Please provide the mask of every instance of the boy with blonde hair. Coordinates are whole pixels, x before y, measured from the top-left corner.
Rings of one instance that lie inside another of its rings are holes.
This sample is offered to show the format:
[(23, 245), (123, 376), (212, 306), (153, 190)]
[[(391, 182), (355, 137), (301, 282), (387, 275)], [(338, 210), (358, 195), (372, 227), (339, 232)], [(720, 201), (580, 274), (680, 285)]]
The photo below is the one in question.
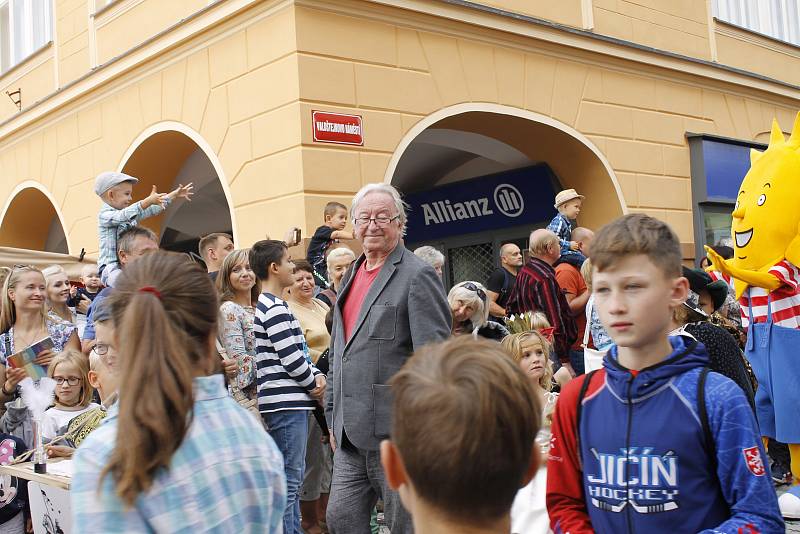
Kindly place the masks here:
[(687, 299), (689, 282), (682, 276), (680, 242), (666, 224), (641, 213), (620, 218), (599, 230), (592, 244), (593, 289), (600, 320), (615, 342), (604, 359), (604, 367), (564, 386), (553, 419), (553, 439), (548, 460), (547, 507), (554, 533), (682, 532), (785, 532), (753, 413), (742, 390), (730, 379), (708, 371), (709, 360), (704, 346), (688, 336), (668, 336), (673, 311)]
[(511, 532), (510, 509), (517, 491), (532, 479), (539, 465), (539, 453), (534, 438), (541, 426), (541, 409), (528, 379), (497, 343), (464, 337), (425, 347), (414, 354), (391, 380), (394, 396), (393, 405), (392, 438), (381, 443), (381, 459), (388, 485), (398, 491), (403, 504), (412, 515), (416, 532), (428, 534), (462, 532), (482, 534)]
[(561, 252), (559, 262), (567, 262), (575, 266), (579, 269), (586, 258), (581, 249), (581, 243), (572, 240), (572, 232), (574, 228), (574, 223), (581, 210), (583, 200), (585, 196), (577, 193), (575, 189), (566, 189), (556, 194), (554, 206), (558, 212), (546, 228), (551, 231), (559, 238)]
[(176, 198), (191, 200), (193, 184), (180, 185), (170, 193), (158, 193), (154, 184), (151, 194), (142, 200), (134, 203), (132, 199), (132, 189), (139, 179), (120, 172), (103, 172), (96, 177), (94, 191), (104, 202), (98, 214), (99, 254), (97, 263), (102, 283), (107, 286), (112, 286), (120, 270), (117, 254), (117, 238), (125, 229), (138, 224), (141, 220), (160, 214)]

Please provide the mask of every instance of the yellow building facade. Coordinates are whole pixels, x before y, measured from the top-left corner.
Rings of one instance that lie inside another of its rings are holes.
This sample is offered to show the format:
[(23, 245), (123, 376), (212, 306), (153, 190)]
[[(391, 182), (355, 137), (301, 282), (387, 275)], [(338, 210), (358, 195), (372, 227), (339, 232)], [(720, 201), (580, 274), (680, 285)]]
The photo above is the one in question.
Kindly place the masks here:
[[(500, 240), (523, 239), (532, 225), (549, 222), (554, 190), (573, 187), (587, 197), (579, 223), (594, 228), (625, 212), (645, 212), (668, 222), (679, 235), (689, 259), (710, 233), (716, 205), (723, 215), (729, 199), (717, 195), (703, 174), (704, 146), (747, 147), (765, 140), (773, 116), (787, 132), (800, 105), (800, 46), (720, 20), (727, 0), (565, 0), (558, 2), (534, 0), (281, 0), (49, 0), (50, 38), (24, 58), (7, 60), (0, 87), (0, 245), (76, 254), (97, 252), (97, 213), (101, 202), (93, 192), (94, 177), (104, 170), (119, 170), (141, 178), (134, 194), (140, 199), (155, 185), (164, 192), (178, 183), (195, 182), (197, 193), (192, 203), (173, 207), (148, 225), (160, 232), (164, 246), (188, 250), (202, 233), (230, 230), (241, 247), (297, 224), (308, 237), (321, 222), (323, 205), (332, 199), (348, 204), (354, 192), (368, 182), (389, 182), (419, 201), (411, 207), (430, 214), (437, 189), (460, 196), (486, 188), (487, 178), (526, 180), (514, 171), (539, 168), (546, 187), (522, 196), (539, 211), (508, 222), (458, 216), (458, 231), (431, 232), (412, 224), (407, 241), (447, 248), (454, 263), (494, 255)], [(360, 116), (362, 144), (325, 143), (315, 140), (314, 111)], [(427, 228), (450, 217), (441, 211), (424, 221)], [(452, 282), (475, 271), (450, 272)], [(728, 178), (738, 187), (741, 175)]]

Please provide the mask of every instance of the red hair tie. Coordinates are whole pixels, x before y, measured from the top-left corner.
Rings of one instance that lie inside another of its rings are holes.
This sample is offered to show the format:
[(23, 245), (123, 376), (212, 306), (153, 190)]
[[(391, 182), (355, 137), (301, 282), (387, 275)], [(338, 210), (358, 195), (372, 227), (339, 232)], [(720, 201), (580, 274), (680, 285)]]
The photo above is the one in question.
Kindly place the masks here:
[(162, 295), (161, 294), (155, 287), (151, 286), (144, 286), (138, 289), (138, 291), (142, 293), (150, 293), (154, 295), (160, 300), (162, 299)]

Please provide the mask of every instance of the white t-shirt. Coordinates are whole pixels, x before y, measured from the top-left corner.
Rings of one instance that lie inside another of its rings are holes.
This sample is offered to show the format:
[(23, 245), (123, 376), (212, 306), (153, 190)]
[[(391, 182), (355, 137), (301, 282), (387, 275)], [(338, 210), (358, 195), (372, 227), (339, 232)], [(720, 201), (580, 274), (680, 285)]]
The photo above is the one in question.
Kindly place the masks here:
[(86, 407), (78, 410), (70, 411), (64, 410), (56, 407), (52, 407), (45, 411), (42, 421), (42, 435), (47, 440), (51, 440), (59, 435), (58, 431), (70, 422), (75, 417), (85, 412), (100, 406), (93, 402)]

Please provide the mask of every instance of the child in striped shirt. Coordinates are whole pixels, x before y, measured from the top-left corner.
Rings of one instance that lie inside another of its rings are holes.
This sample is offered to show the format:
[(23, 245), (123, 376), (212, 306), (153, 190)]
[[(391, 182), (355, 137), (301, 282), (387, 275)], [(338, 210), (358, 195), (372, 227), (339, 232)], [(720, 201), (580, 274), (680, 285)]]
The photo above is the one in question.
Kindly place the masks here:
[(302, 532), (300, 525), (299, 492), (304, 476), (308, 413), (323, 399), (327, 379), (311, 362), (302, 329), (287, 305), (278, 295), (294, 283), (294, 266), (284, 242), (275, 240), (263, 240), (254, 244), (249, 253), (249, 261), (253, 271), (262, 283), (263, 292), (259, 297), (254, 320), (254, 331), (256, 340), (257, 392), (259, 409), (270, 433), (283, 455), (287, 484), (287, 500), (283, 520), (285, 532)]

